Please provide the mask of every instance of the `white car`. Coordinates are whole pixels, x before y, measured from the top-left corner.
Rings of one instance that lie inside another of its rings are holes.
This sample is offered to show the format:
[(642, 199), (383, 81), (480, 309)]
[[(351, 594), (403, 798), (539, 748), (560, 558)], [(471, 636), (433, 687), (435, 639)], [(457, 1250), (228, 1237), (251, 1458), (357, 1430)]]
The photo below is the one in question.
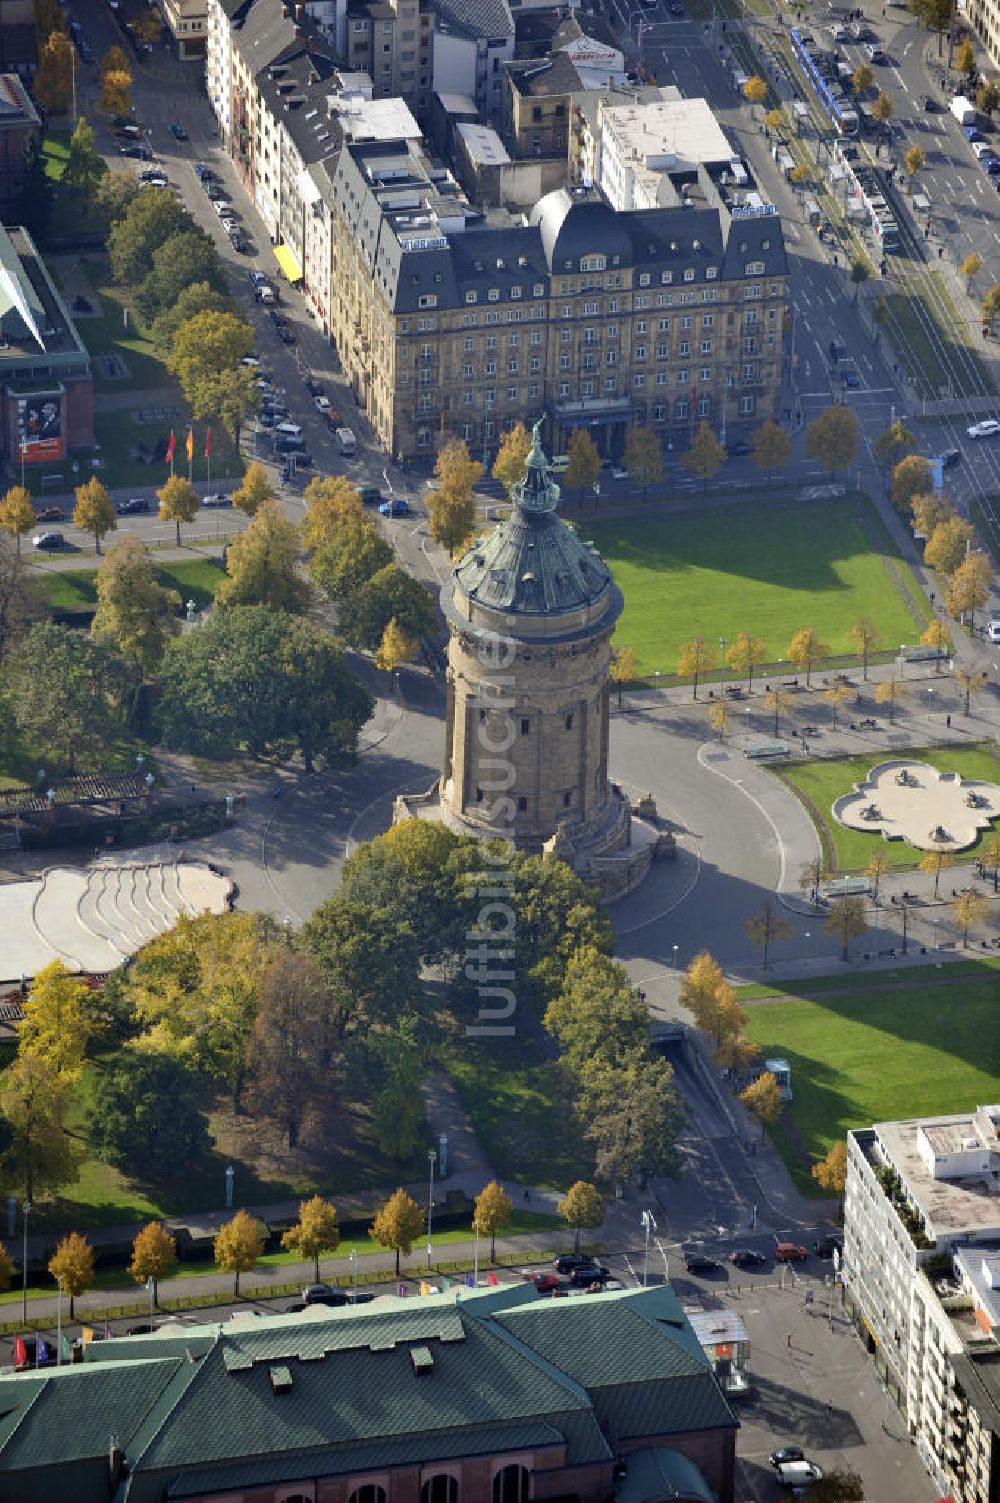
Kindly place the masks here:
[(986, 632), (987, 638), (992, 643), (1000, 643), (1000, 619), (992, 619), (987, 623)]
[(624, 481), (630, 479), (628, 469), (620, 466), (612, 467), (612, 479), (616, 481)]
[(316, 410), (322, 414), (330, 410), (331, 404), (328, 398), (324, 395), (318, 395), (313, 398)]
[(967, 435), (971, 438), (979, 438), (993, 436), (1000, 433), (1000, 420), (994, 419), (986, 419), (978, 422), (967, 428)]

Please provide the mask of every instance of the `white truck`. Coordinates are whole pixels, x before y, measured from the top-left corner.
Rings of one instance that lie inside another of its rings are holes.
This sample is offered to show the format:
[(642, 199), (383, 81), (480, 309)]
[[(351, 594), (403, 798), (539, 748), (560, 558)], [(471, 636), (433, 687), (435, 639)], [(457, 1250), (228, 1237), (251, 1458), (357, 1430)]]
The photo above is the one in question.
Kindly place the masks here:
[(975, 123), (977, 113), (974, 105), (966, 96), (960, 95), (953, 98), (949, 107), (952, 113), (962, 127), (971, 125)]
[(346, 427), (336, 428), (336, 436), (340, 449), (341, 454), (347, 456), (353, 456), (356, 451), (356, 439), (352, 429)]

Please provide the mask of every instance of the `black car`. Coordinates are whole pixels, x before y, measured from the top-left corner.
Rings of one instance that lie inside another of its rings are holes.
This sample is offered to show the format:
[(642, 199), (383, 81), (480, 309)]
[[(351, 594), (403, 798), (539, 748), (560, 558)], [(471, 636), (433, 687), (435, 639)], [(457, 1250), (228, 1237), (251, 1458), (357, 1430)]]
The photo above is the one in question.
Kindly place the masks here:
[(120, 146), (119, 150), (121, 155), (126, 158), (132, 158), (140, 160), (152, 160), (153, 154), (152, 150), (147, 143), (132, 143)]
[(693, 1250), (684, 1254), (686, 1270), (690, 1273), (712, 1273), (718, 1271), (721, 1266), (718, 1260), (704, 1252)]
[(323, 384), (310, 376), (305, 379), (305, 387), (310, 396), (315, 397), (326, 394)]
[(842, 1257), (843, 1251), (843, 1239), (839, 1234), (829, 1233), (818, 1239), (814, 1244), (814, 1251), (820, 1257), (826, 1259), (832, 1258), (835, 1251)]
[(920, 104), (923, 111), (927, 113), (940, 113), (941, 107), (932, 96), (921, 96)]
[(276, 330), (277, 335), (283, 344), (290, 345), (295, 343), (295, 336), (289, 327), (285, 324), (279, 326)]
[(793, 1445), (789, 1445), (777, 1449), (768, 1455), (768, 1460), (771, 1466), (776, 1468), (787, 1463), (799, 1462), (805, 1460), (804, 1453), (800, 1447)]
[(937, 456), (943, 468), (949, 468), (957, 464), (961, 461), (962, 455), (960, 450), (956, 448), (950, 448), (943, 451)]
[(598, 1263), (589, 1261), (569, 1271), (569, 1281), (571, 1286), (579, 1288), (601, 1283), (611, 1277), (610, 1271)]
[(738, 1248), (731, 1252), (729, 1262), (735, 1266), (745, 1269), (758, 1269), (766, 1266), (768, 1259), (763, 1253), (751, 1248)]
[(331, 1306), (343, 1306), (349, 1301), (345, 1290), (320, 1283), (306, 1286), (303, 1290), (303, 1299), (307, 1305), (320, 1304)]
[(368, 1291), (351, 1289), (346, 1292), (346, 1302), (351, 1305), (358, 1305), (370, 1303), (374, 1300), (375, 1296), (372, 1292)]
[(142, 514), (147, 514), (150, 510), (150, 503), (146, 498), (138, 497), (132, 497), (118, 503), (116, 508), (118, 515), (124, 516)]
[(594, 1260), (590, 1256), (576, 1253), (568, 1253), (557, 1256), (553, 1261), (554, 1267), (559, 1274), (568, 1275), (577, 1267), (593, 1265)]

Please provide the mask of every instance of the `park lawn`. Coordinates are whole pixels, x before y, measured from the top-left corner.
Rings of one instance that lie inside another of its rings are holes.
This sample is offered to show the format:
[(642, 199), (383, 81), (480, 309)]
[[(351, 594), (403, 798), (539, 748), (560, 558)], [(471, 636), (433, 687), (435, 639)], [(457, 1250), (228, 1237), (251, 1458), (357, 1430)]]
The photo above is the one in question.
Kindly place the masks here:
[[(281, 1135), (265, 1127), (255, 1133), (250, 1116), (233, 1117), (227, 1093), (206, 1079), (202, 1084), (211, 1147), (199, 1162), (186, 1165), (179, 1177), (153, 1181), (127, 1175), (87, 1153), (74, 1182), (64, 1187), (60, 1195), (36, 1206), (39, 1229), (65, 1230), (214, 1210), (225, 1204), (225, 1169), (233, 1165), (239, 1204), (266, 1204), (320, 1193), (336, 1201), (337, 1192), (352, 1192), (421, 1178), (427, 1169), (425, 1153), (417, 1149), (410, 1160), (400, 1163), (381, 1152), (371, 1119), (370, 1103), (350, 1097), (340, 1076), (331, 1081), (329, 1108), (317, 1134), (318, 1148), (287, 1153)], [(92, 1106), (98, 1074), (115, 1056), (103, 1055), (88, 1061), (67, 1117), (67, 1129), (80, 1143), (87, 1144), (87, 1111)]]
[[(779, 775), (800, 795), (823, 838), (825, 849), (832, 854), (835, 871), (862, 871), (876, 848), (884, 854), (891, 866), (900, 868), (916, 866), (925, 853), (901, 840), (886, 841), (878, 834), (848, 829), (834, 819), (831, 810), (834, 800), (864, 780), (871, 768), (889, 756), (888, 751), (883, 757), (876, 753), (864, 758), (842, 758), (790, 764), (781, 767)], [(925, 760), (942, 771), (956, 771), (964, 777), (1000, 782), (1000, 760), (994, 752), (985, 746), (907, 751), (907, 756)], [(974, 844), (956, 859), (971, 859), (989, 831), (981, 831)]]
[(911, 570), (899, 560), (866, 498), (852, 497), (828, 503), (784, 504), (760, 496), (759, 500), (666, 517), (594, 525), (586, 530), (608, 562), (626, 600), (615, 641), (636, 651), (640, 674), (675, 671), (678, 647), (695, 634), (712, 644), (723, 638), (730, 642), (744, 629), (765, 641), (769, 663), (785, 658), (794, 632), (811, 626), (836, 655), (857, 656), (847, 633), (861, 617), (872, 620), (883, 643), (915, 642), (925, 625), (927, 607)]
[[(169, 563), (158, 566), (155, 571), (158, 583), (165, 588), (177, 591), (184, 604), (193, 597), (199, 610), (211, 603), (218, 587), (225, 575), (221, 565), (212, 559), (200, 558), (185, 562)], [(44, 604), (49, 610), (84, 612), (97, 606), (96, 582), (97, 568), (77, 571), (52, 571), (41, 576), (38, 581)], [(105, 540), (105, 550), (113, 545), (114, 535)]]
[(811, 1160), (821, 1157), (851, 1128), (870, 1126), (873, 1122), (941, 1113), (958, 1113), (995, 1098), (1000, 1070), (1000, 1032), (995, 1025), (998, 976), (996, 966), (980, 965), (956, 982), (943, 977), (937, 984), (882, 985), (811, 998), (791, 997), (747, 1007), (747, 1034), (765, 1056), (781, 1056), (790, 1060), (793, 1098), (784, 1115), (790, 1130), (777, 1132), (774, 1139), (801, 1189), (816, 1188), (801, 1157), (800, 1144)]
[(68, 161), (69, 151), (70, 132), (47, 131), (43, 138), (42, 145), (42, 160), (46, 178), (53, 184), (60, 183)]
[[(819, 993), (845, 990), (871, 990), (872, 974), (863, 972), (814, 977), (807, 980), (800, 978), (783, 982), (776, 978), (763, 983), (747, 983), (734, 988), (739, 1003), (754, 1002), (779, 996), (811, 997)], [(939, 964), (879, 970), (880, 985), (904, 982), (912, 985), (920, 982), (941, 980), (941, 968)], [(1000, 970), (1000, 960), (966, 960), (950, 962), (948, 966), (948, 978), (953, 979), (964, 976), (981, 977), (986, 969)]]
[(128, 378), (108, 378), (96, 363), (94, 367), (95, 390), (137, 391), (160, 389), (180, 403), (180, 390), (165, 364), (159, 351), (135, 315), (128, 292), (113, 281), (107, 259), (100, 253), (85, 258), (84, 266), (96, 300), (100, 303), (101, 316), (80, 317), (76, 327), (91, 354), (117, 352), (128, 366)]
[(577, 1180), (593, 1178), (593, 1152), (585, 1144), (576, 1124), (566, 1083), (554, 1058), (547, 1058), (540, 1043), (529, 1028), (518, 1030), (517, 1040), (496, 1038), (479, 1040), (466, 1036), (449, 1047), (443, 1063), (455, 1082), (478, 1139), (490, 1156), (490, 1161), (498, 1177), (519, 1179), (523, 1183), (564, 1189)]

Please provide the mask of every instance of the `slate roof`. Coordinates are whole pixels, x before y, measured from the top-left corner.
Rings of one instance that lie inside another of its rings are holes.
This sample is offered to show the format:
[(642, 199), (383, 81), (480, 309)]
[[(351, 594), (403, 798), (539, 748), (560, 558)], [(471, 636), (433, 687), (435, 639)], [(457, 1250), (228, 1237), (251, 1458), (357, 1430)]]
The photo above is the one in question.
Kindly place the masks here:
[(317, 162), (340, 148), (344, 134), (338, 123), (330, 119), (327, 102), (336, 65), (332, 57), (317, 49), (298, 43), (268, 64), (257, 74), (257, 86), (272, 116), (288, 132), (306, 166)]
[(582, 38), (599, 43), (618, 52), (622, 51), (620, 42), (609, 22), (602, 16), (595, 13), (586, 15), (584, 21), (575, 15), (571, 15), (562, 22), (554, 33), (551, 44), (552, 50), (556, 51)]
[[(40, 1477), (47, 1497), (106, 1503), (109, 1494), (107, 1450), (114, 1435), (128, 1462), (115, 1503), (144, 1503), (311, 1477), (355, 1474), (406, 1463), (553, 1446), (565, 1451), (566, 1465), (609, 1464), (620, 1437), (736, 1424), (672, 1295), (653, 1290), (546, 1303), (528, 1285), (477, 1293), (461, 1290), (418, 1299), (381, 1298), (371, 1306), (336, 1309), (299, 1321), (286, 1314), (236, 1326), (187, 1328), (157, 1336), (102, 1342), (82, 1365), (0, 1379), (0, 1461), (4, 1503), (38, 1503)], [(418, 1375), (410, 1358), (414, 1346), (428, 1349), (432, 1367)]]
[(514, 22), (508, 0), (428, 0), (428, 7), (455, 29), (473, 38), (494, 41), (513, 36)]
[(503, 66), (510, 79), (511, 86), (520, 96), (538, 98), (566, 95), (583, 89), (584, 85), (571, 57), (563, 52), (557, 52), (543, 61), (535, 60), (524, 61), (516, 60), (506, 62)]

